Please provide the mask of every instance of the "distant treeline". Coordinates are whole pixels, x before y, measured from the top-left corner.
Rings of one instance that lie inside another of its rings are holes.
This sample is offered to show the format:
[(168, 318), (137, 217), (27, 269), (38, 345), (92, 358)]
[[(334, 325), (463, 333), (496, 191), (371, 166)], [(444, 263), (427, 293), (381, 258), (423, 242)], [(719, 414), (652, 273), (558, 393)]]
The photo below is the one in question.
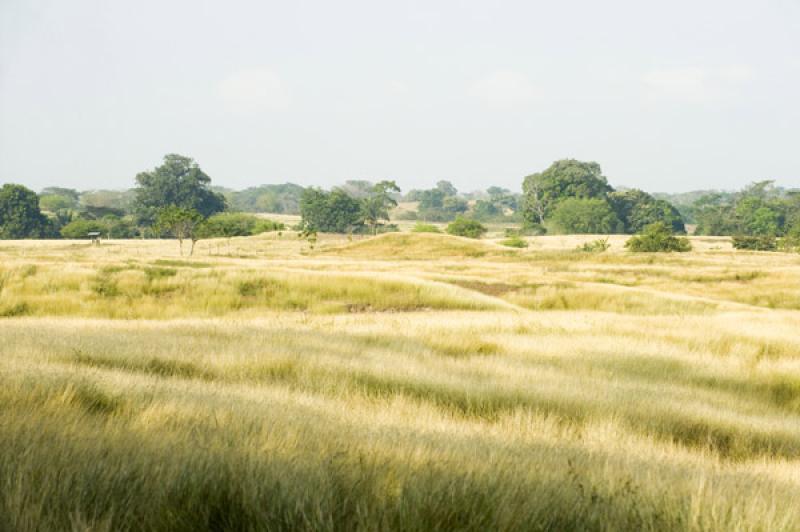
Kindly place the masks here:
[(0, 238), (83, 238), (94, 231), (111, 238), (156, 237), (171, 235), (181, 239), (252, 234), (282, 226), (244, 213), (267, 213), (301, 215), (296, 229), (306, 234), (319, 232), (374, 233), (396, 229), (390, 220), (418, 220), (422, 222), (448, 222), (458, 219), (520, 226), (528, 234), (559, 233), (638, 233), (652, 223), (662, 223), (674, 233), (685, 233), (685, 223), (696, 224), (696, 234), (710, 235), (784, 236), (800, 229), (800, 191), (776, 188), (771, 181), (759, 181), (738, 192), (703, 191), (672, 195), (648, 193), (637, 189), (613, 189), (597, 163), (569, 159), (557, 161), (546, 169), (523, 178), (521, 194), (493, 185), (482, 191), (463, 193), (445, 179), (429, 189), (414, 189), (403, 194), (394, 181), (350, 180), (329, 190), (289, 183), (257, 186), (238, 191), (211, 186), (211, 179), (193, 159), (170, 153), (157, 168), (137, 174), (135, 188), (123, 191), (101, 190), (80, 191), (59, 187), (47, 187), (37, 194), (20, 185), (6, 184), (0, 190)]
[(696, 235), (741, 235), (764, 236), (784, 236), (789, 233), (796, 227), (800, 230), (800, 189), (787, 189), (775, 186), (773, 181), (763, 180), (752, 184), (739, 191), (700, 191), (678, 194), (659, 194), (658, 197), (672, 202), (688, 223), (696, 224)]

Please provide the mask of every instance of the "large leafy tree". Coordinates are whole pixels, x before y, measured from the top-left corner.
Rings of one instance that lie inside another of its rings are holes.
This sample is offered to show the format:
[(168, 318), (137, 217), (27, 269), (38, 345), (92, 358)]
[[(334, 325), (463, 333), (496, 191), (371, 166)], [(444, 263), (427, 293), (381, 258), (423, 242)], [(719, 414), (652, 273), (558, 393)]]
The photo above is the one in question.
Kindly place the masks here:
[(607, 234), (621, 232), (624, 226), (606, 200), (598, 198), (583, 199), (579, 198), (567, 198), (559, 203), (553, 212), (552, 220), (559, 230), (565, 233), (580, 234)]
[(318, 188), (311, 187), (304, 190), (300, 202), (301, 224), (303, 231), (309, 234), (319, 232), (346, 233), (360, 230), (364, 225), (362, 206), (361, 202), (349, 195), (344, 190), (336, 189), (328, 192)]
[(203, 171), (193, 159), (175, 154), (169, 154), (164, 157), (163, 164), (150, 171), (140, 173), (135, 177), (138, 186), (135, 190), (133, 209), (140, 223), (153, 224), (160, 210), (170, 206), (174, 206), (183, 209), (193, 209), (205, 218), (225, 209), (225, 198), (210, 189), (211, 178)]
[(540, 224), (544, 223), (546, 217), (553, 213), (557, 205), (562, 201), (569, 198), (586, 199), (603, 198), (613, 190), (603, 175), (599, 164), (595, 162), (584, 162), (573, 159), (555, 161), (551, 166), (542, 172), (527, 176), (523, 182), (524, 206), (523, 216), (526, 222)]
[(15, 184), (4, 184), (0, 190), (0, 238), (5, 239), (43, 238), (53, 236), (54, 229), (48, 218), (42, 214), (39, 205), (39, 199), (35, 192), (21, 185)]
[(624, 225), (625, 233), (638, 233), (646, 226), (659, 221), (664, 222), (675, 233), (685, 233), (685, 226), (680, 212), (667, 201), (657, 199), (645, 192), (637, 189), (611, 192), (608, 196), (609, 201), (617, 215)]
[(372, 227), (373, 234), (377, 233), (378, 226), (382, 220), (389, 221), (389, 210), (397, 206), (397, 201), (392, 197), (392, 193), (399, 193), (400, 189), (394, 181), (381, 181), (373, 186), (368, 197), (362, 200), (363, 217), (366, 224)]

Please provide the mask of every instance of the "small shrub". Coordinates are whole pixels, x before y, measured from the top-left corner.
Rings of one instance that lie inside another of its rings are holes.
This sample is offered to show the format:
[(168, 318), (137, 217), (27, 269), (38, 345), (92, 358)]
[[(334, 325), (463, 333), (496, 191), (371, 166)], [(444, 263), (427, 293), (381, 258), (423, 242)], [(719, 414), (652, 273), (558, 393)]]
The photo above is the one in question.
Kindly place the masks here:
[(634, 252), (686, 252), (691, 250), (691, 245), (688, 239), (684, 237), (677, 237), (672, 234), (672, 230), (663, 222), (656, 222), (645, 227), (641, 234), (632, 237), (626, 242), (625, 247)]
[(104, 297), (109, 297), (109, 298), (118, 296), (120, 292), (117, 285), (116, 281), (107, 275), (98, 275), (91, 287), (92, 291), (98, 295)]
[(23, 302), (4, 308), (0, 308), (0, 318), (16, 317), (21, 316), (27, 315), (30, 311), (29, 306)]
[(504, 246), (516, 248), (528, 248), (528, 242), (519, 236), (513, 236), (507, 239), (500, 242)]
[(608, 237), (604, 239), (598, 239), (590, 242), (586, 242), (581, 246), (577, 247), (580, 251), (592, 253), (601, 253), (607, 251), (611, 246)]
[(775, 236), (767, 235), (737, 235), (732, 237), (732, 246), (736, 249), (759, 251), (775, 251), (777, 248), (777, 240)]
[(421, 233), (441, 233), (441, 230), (436, 226), (432, 224), (428, 224), (420, 222), (417, 222), (411, 230), (412, 232)]
[(487, 232), (487, 228), (478, 221), (459, 216), (446, 227), (446, 232), (452, 235), (473, 238), (479, 238)]
[(146, 276), (148, 281), (151, 281), (175, 276), (177, 274), (177, 270), (173, 268), (155, 267), (150, 267), (143, 269)]
[(269, 279), (254, 279), (256, 280), (243, 281), (238, 284), (238, 294), (245, 297), (266, 296), (270, 296), (279, 290), (280, 286), (275, 280)]
[(258, 219), (251, 231), (251, 234), (256, 235), (266, 232), (282, 231), (286, 229), (286, 227), (283, 223), (267, 219)]
[(539, 236), (543, 235), (547, 233), (547, 229), (542, 225), (538, 223), (532, 222), (526, 222), (519, 231), (519, 234), (527, 236)]
[(63, 237), (69, 239), (81, 239), (88, 238), (88, 232), (98, 232), (104, 234), (106, 233), (106, 228), (104, 224), (97, 220), (75, 219), (61, 228), (60, 232)]
[(389, 233), (394, 232), (399, 232), (399, 227), (395, 224), (382, 224), (374, 227), (374, 232), (377, 234)]

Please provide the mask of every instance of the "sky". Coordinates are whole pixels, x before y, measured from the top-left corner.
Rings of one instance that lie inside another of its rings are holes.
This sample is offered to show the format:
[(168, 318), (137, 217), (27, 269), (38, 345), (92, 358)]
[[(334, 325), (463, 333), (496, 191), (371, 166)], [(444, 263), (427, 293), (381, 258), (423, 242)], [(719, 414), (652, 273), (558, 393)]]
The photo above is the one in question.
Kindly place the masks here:
[(17, 182), (36, 190), (53, 185), (84, 189), (132, 187), (137, 173), (157, 166), (165, 153), (180, 153), (194, 158), (217, 185), (238, 189), (261, 184), (290, 182), (328, 187), (350, 179), (395, 179), (404, 190), (430, 187), (444, 178), (465, 192), (495, 185), (519, 191), (523, 177), (563, 158), (598, 161), (612, 185), (670, 192), (712, 188), (736, 189), (756, 180), (773, 179), (783, 186), (800, 187), (800, 0), (545, 1), (463, 0), (209, 1), (199, 0), (0, 0), (0, 183)]

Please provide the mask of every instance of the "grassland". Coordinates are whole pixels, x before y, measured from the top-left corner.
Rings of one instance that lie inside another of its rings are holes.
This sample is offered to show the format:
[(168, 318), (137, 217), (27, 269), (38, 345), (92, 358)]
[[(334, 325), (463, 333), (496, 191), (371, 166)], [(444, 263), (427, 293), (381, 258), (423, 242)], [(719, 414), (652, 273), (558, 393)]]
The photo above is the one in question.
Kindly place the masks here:
[(688, 254), (642, 255), (623, 252), (623, 237), (613, 237), (608, 253), (583, 253), (574, 248), (593, 237), (535, 237), (527, 249), (506, 248), (496, 239), (476, 241), (434, 234), (389, 234), (363, 240), (323, 235), (314, 250), (288, 233), (199, 243), (194, 258), (179, 257), (177, 243), (166, 241), (112, 241), (96, 247), (70, 241), (0, 242), (0, 530), (800, 530), (800, 343), (800, 254), (734, 252), (725, 239), (692, 239), (696, 250)]

